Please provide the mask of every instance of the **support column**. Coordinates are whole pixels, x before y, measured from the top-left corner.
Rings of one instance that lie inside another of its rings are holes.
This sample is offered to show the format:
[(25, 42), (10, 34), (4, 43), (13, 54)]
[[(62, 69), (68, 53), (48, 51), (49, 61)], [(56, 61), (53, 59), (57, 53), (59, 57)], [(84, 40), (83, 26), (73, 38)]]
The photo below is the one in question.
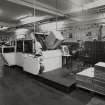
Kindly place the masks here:
[(102, 40), (102, 30), (103, 26), (101, 25), (99, 28), (98, 36), (98, 40)]

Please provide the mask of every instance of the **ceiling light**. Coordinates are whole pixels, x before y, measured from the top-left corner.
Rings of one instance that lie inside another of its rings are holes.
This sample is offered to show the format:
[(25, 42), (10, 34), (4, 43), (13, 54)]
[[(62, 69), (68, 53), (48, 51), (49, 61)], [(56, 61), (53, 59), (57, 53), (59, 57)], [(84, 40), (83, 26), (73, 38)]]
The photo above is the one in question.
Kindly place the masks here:
[(8, 28), (9, 27), (0, 26), (0, 30), (4, 30)]
[(33, 21), (31, 22), (36, 21), (36, 17), (28, 17), (24, 18), (19, 21), (24, 22), (26, 22), (31, 21)]
[(32, 16), (32, 14), (30, 13), (22, 15), (21, 15), (17, 17), (16, 16), (16, 20), (18, 20), (29, 17), (30, 16)]
[(20, 20), (20, 19), (28, 17), (28, 15), (22, 15), (18, 17), (17, 16), (16, 20)]
[(38, 17), (32, 16), (34, 17), (27, 17), (20, 20), (22, 24), (23, 23), (24, 24), (36, 22), (47, 18), (50, 16), (46, 16)]

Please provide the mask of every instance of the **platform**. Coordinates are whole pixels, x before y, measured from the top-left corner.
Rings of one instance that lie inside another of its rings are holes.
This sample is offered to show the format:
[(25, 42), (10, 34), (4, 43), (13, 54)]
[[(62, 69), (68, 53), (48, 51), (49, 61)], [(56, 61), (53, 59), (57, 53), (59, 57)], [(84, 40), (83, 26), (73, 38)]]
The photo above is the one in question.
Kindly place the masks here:
[(66, 92), (66, 93), (71, 91), (75, 89), (75, 86), (76, 80), (74, 75), (71, 75), (67, 73), (67, 69), (62, 68), (48, 72), (42, 73), (44, 74), (40, 74), (34, 77), (41, 82), (42, 82), (48, 85), (61, 91)]

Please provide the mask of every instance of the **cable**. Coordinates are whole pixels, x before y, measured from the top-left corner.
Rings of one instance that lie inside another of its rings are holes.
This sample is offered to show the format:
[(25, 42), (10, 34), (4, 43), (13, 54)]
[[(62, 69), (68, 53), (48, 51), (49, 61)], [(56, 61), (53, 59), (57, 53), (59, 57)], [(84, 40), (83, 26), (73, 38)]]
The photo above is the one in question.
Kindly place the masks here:
[[(35, 18), (35, 8), (34, 3), (35, 5), (35, 0), (33, 0), (33, 8), (34, 12), (33, 15)], [(34, 35), (35, 33), (35, 22), (33, 23), (34, 27)]]
[(58, 5), (58, 1), (56, 0), (56, 31), (57, 29), (57, 11)]

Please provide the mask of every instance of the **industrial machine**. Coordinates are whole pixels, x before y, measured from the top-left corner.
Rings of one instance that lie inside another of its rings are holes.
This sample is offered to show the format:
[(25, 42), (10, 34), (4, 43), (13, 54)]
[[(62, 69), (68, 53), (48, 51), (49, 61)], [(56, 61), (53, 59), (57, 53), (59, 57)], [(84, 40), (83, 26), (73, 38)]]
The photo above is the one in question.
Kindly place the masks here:
[[(55, 43), (54, 45), (55, 47), (51, 50), (47, 50), (47, 47), (45, 42), (45, 38), (43, 37), (46, 37), (41, 35), (43, 34), (38, 34), (38, 33), (34, 36), (36, 36), (37, 42), (38, 40), (40, 44), (41, 42), (42, 48), (42, 54), (41, 56), (37, 56), (35, 53), (34, 49), (35, 47), (35, 40), (31, 40), (21, 39), (13, 41), (12, 40), (13, 45), (12, 50), (14, 51), (10, 52), (9, 51), (5, 52), (5, 50), (7, 49), (3, 48), (3, 52), (2, 52), (4, 57), (7, 61), (10, 67), (11, 66), (16, 65), (22, 67), (23, 67), (24, 71), (34, 74), (38, 74), (40, 70), (40, 64), (42, 63), (44, 67), (44, 72), (46, 72), (54, 70), (58, 68), (61, 68), (62, 66), (62, 53), (60, 49), (58, 49), (56, 48), (60, 45), (61, 41), (60, 42), (60, 43), (55, 46)], [(10, 51), (11, 47), (11, 46), (7, 47), (5, 48), (8, 48)], [(55, 37), (54, 33), (53, 36), (54, 37)], [(54, 42), (57, 43), (57, 42), (58, 41)]]

